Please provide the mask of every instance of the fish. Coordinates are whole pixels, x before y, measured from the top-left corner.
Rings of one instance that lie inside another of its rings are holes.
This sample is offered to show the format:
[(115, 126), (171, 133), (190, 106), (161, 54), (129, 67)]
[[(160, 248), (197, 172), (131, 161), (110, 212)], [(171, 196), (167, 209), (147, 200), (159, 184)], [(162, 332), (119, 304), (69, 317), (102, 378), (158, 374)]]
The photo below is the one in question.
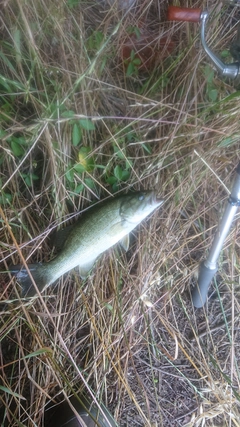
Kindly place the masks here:
[(78, 266), (81, 278), (84, 279), (88, 276), (94, 265), (98, 257), (104, 252), (119, 242), (126, 252), (129, 247), (129, 233), (158, 207), (162, 204), (164, 200), (157, 197), (156, 191), (141, 191), (110, 198), (102, 202), (98, 203), (83, 213), (76, 223), (63, 229), (65, 237), (60, 253), (47, 263), (29, 264), (30, 276), (26, 268), (18, 265), (9, 267), (11, 274), (16, 277), (17, 281), (20, 285), (21, 297), (33, 297), (36, 293), (36, 286), (40, 292), (57, 281), (63, 275)]

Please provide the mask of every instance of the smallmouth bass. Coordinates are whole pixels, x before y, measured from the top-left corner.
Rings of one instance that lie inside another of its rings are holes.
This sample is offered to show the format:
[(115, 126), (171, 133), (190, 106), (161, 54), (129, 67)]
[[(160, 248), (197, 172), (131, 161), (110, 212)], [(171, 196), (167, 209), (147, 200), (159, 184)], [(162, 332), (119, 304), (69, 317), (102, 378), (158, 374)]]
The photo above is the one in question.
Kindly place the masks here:
[[(144, 191), (120, 196), (109, 199), (92, 207), (81, 216), (74, 225), (65, 228), (64, 231), (67, 236), (60, 252), (54, 259), (47, 263), (39, 264), (29, 264), (29, 269), (37, 287), (40, 292), (47, 286), (51, 285), (65, 273), (78, 266), (81, 278), (86, 278), (89, 272), (92, 268), (98, 256), (117, 243), (119, 241), (126, 251), (129, 245), (129, 233), (145, 218), (158, 207), (163, 203), (163, 199), (158, 199), (154, 191)], [(35, 287), (26, 269), (19, 266), (14, 266), (8, 270), (17, 278), (21, 286), (21, 297), (32, 297), (36, 292)]]

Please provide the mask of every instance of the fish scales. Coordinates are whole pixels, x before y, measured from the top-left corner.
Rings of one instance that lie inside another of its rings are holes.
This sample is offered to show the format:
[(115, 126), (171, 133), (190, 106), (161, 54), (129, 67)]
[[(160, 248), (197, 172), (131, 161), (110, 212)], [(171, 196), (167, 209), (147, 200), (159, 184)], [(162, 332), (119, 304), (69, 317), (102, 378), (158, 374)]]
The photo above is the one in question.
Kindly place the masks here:
[[(120, 241), (126, 250), (128, 247), (128, 235), (141, 221), (155, 209), (163, 203), (163, 199), (158, 199), (153, 191), (145, 191), (131, 194), (109, 199), (106, 201), (98, 204), (86, 211), (82, 216), (74, 225), (69, 228), (69, 232), (66, 238), (61, 251), (54, 259), (47, 263), (41, 264), (32, 264), (28, 266), (39, 291), (55, 282), (60, 277), (78, 265), (81, 277), (86, 277), (93, 266), (96, 259), (105, 251)], [(15, 274), (22, 288), (22, 296), (33, 296), (36, 292), (35, 287), (26, 269), (16, 266), (9, 270)]]
[(47, 264), (49, 269), (51, 267), (55, 274), (51, 281), (51, 283), (55, 281), (59, 277), (71, 269), (80, 265), (84, 265), (90, 261), (95, 259), (103, 252), (119, 241), (126, 233), (126, 227), (121, 222), (121, 218), (119, 214), (120, 200), (119, 199), (117, 204), (110, 203), (105, 206), (97, 207), (85, 212), (84, 218), (80, 218), (73, 229), (71, 230), (67, 239), (63, 247), (63, 251), (54, 260)]

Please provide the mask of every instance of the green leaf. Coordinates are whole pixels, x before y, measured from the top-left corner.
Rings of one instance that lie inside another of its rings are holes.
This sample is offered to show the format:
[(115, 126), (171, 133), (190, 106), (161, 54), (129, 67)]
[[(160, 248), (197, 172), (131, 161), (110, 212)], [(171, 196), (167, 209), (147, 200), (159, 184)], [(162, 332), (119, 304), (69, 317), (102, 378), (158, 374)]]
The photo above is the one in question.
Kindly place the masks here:
[(67, 6), (68, 4), (69, 8), (73, 8), (79, 4), (80, 2), (80, 0), (67, 0)]
[[(19, 81), (9, 79), (1, 75), (0, 76), (0, 84), (5, 85), (3, 86), (10, 89), (8, 90), (12, 92), (13, 90), (18, 91), (16, 90), (26, 91), (26, 90), (25, 86), (18, 82)], [(31, 87), (27, 89), (34, 90)], [(12, 86), (9, 86), (10, 85)]]
[(70, 182), (74, 182), (74, 170), (72, 167), (70, 168), (66, 171), (66, 179)]
[(132, 75), (137, 73), (137, 69), (134, 65), (133, 60), (131, 63), (130, 61), (127, 68), (126, 75), (127, 77), (132, 76)]
[(7, 132), (2, 129), (0, 129), (0, 138), (4, 138), (2, 137), (6, 136)]
[(141, 32), (139, 28), (138, 27), (134, 27), (134, 32), (138, 40), (139, 39), (140, 39), (141, 36)]
[(132, 75), (133, 73), (134, 75), (135, 68), (133, 63), (131, 61), (128, 65), (126, 73), (126, 77), (127, 75), (128, 77)]
[(121, 150), (115, 145), (113, 145), (114, 151), (117, 156), (122, 160), (126, 159), (126, 157), (123, 152), (123, 150)]
[(86, 169), (84, 165), (80, 163), (76, 163), (78, 164), (75, 164), (73, 168), (74, 168), (75, 171), (79, 174), (81, 174), (86, 171)]
[(229, 137), (225, 138), (218, 143), (218, 147), (227, 147), (232, 145), (239, 139), (237, 138), (236, 138)]
[(2, 59), (11, 71), (15, 73), (16, 71), (14, 67), (5, 55), (0, 51), (0, 58), (2, 58)]
[(235, 92), (234, 92), (231, 94), (227, 96), (221, 100), (221, 103), (223, 103), (233, 100), (231, 99), (239, 98), (240, 96), (240, 92), (239, 90)]
[(95, 126), (92, 122), (91, 120), (87, 119), (80, 119), (79, 122), (81, 127), (86, 130), (88, 131), (95, 130)]
[(130, 175), (130, 171), (126, 170), (123, 170), (122, 175), (122, 179), (121, 177), (122, 181), (127, 181), (129, 179)]
[(111, 304), (105, 303), (105, 307), (111, 312), (113, 312), (113, 306)]
[[(78, 164), (79, 165), (83, 168), (82, 171), (86, 171), (91, 172), (94, 168), (95, 164), (93, 156), (90, 156), (91, 150), (91, 148), (89, 147), (81, 147), (78, 153), (78, 157), (79, 163), (74, 166), (74, 168), (76, 168)], [(82, 169), (78, 167), (78, 171), (80, 171)]]
[(127, 141), (130, 143), (138, 140), (138, 136), (137, 135), (133, 130), (129, 130), (131, 131), (127, 132), (126, 137)]
[(112, 185), (112, 189), (113, 193), (114, 193), (119, 190), (119, 185), (117, 182)]
[(126, 164), (125, 169), (127, 170), (133, 166), (133, 164), (132, 160), (128, 159), (126, 159), (125, 166)]
[(14, 397), (16, 397), (20, 399), (26, 400), (26, 398), (25, 398), (19, 394), (14, 392), (10, 389), (4, 386), (1, 386), (0, 384), (0, 390), (1, 390), (9, 394)]
[(76, 146), (80, 143), (82, 136), (82, 134), (80, 126), (76, 123), (73, 126), (72, 137), (72, 141), (74, 146)]
[(40, 178), (35, 174), (33, 172), (31, 175), (32, 180), (36, 181), (37, 180)]
[(208, 91), (208, 96), (211, 101), (214, 102), (217, 100), (218, 96), (218, 90), (216, 89), (212, 89)]
[(143, 143), (142, 146), (147, 153), (149, 154), (153, 153), (152, 152), (151, 148), (149, 144)]
[(95, 34), (96, 43), (96, 47), (99, 49), (100, 48), (102, 43), (104, 39), (104, 34), (100, 31), (96, 31)]
[(111, 176), (107, 178), (106, 181), (108, 184), (112, 185), (116, 183), (117, 182), (117, 178), (115, 176)]
[(6, 193), (2, 191), (0, 194), (0, 205), (3, 205), (11, 203), (12, 199), (13, 198), (11, 194), (7, 193)]
[(25, 356), (24, 355), (24, 359), (33, 358), (31, 357), (36, 357), (45, 353), (49, 353), (52, 354), (52, 352), (51, 348), (45, 347), (47, 348), (40, 348), (40, 349)]
[(39, 179), (40, 178), (36, 175), (31, 173), (28, 173), (28, 174), (22, 173), (22, 176), (27, 186), (30, 187), (32, 185), (32, 181), (35, 181)]
[(204, 68), (204, 74), (206, 78), (208, 83), (212, 83), (214, 76), (214, 72), (212, 68), (208, 65), (207, 64)]
[(83, 184), (79, 184), (75, 189), (74, 191), (77, 195), (78, 194), (83, 191), (84, 187), (84, 185)]
[(7, 81), (3, 76), (0, 76), (0, 85), (2, 85), (9, 94), (11, 91), (12, 91), (10, 86)]
[(119, 179), (119, 181), (122, 180), (123, 171), (120, 165), (117, 165), (114, 169), (114, 174), (118, 181)]
[(10, 144), (13, 154), (17, 157), (22, 156), (24, 154), (24, 150), (20, 144), (15, 140), (11, 140)]
[(102, 61), (99, 69), (101, 73), (102, 73), (102, 72), (105, 68), (108, 61), (108, 57), (106, 56), (102, 58)]
[(104, 40), (104, 34), (100, 31), (94, 31), (90, 36), (87, 41), (87, 46), (89, 51), (95, 51), (100, 49), (102, 44)]
[(135, 26), (130, 26), (127, 28), (127, 32), (130, 34), (135, 34), (138, 40), (141, 36), (141, 32), (139, 28)]
[(230, 56), (230, 54), (228, 50), (224, 50), (220, 53), (221, 57), (226, 58)]
[(107, 166), (96, 164), (95, 164), (95, 167), (100, 169), (104, 169), (105, 171), (106, 167)]
[(15, 52), (16, 58), (16, 60), (18, 64), (21, 62), (21, 35), (20, 30), (16, 28), (13, 32), (13, 37), (15, 48), (16, 54)]
[(133, 61), (135, 57), (135, 51), (133, 50), (131, 50), (130, 56), (130, 60)]
[(14, 136), (14, 140), (16, 140), (19, 144), (23, 145), (26, 145), (26, 140), (22, 135), (21, 137), (20, 137), (15, 138)]
[(137, 66), (141, 65), (141, 61), (140, 58), (135, 58), (133, 59), (133, 63), (136, 67)]
[(62, 112), (61, 116), (65, 118), (73, 118), (75, 116), (75, 112), (71, 110), (66, 111)]
[(93, 179), (89, 178), (85, 178), (85, 180), (84, 180), (87, 186), (92, 189), (95, 188), (95, 184)]

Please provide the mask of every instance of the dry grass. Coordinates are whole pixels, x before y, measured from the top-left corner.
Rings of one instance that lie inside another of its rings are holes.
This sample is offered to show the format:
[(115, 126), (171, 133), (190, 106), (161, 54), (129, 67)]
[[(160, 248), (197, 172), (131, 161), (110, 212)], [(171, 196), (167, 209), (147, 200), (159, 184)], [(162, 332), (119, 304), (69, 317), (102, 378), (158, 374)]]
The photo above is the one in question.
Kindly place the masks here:
[[(156, 212), (133, 233), (130, 251), (125, 255), (116, 247), (104, 255), (87, 281), (82, 283), (76, 272), (71, 272), (34, 302), (26, 303), (17, 298), (12, 277), (1, 273), (1, 290), (2, 312), (0, 324), (1, 426), (44, 426), (44, 409), (49, 400), (57, 401), (90, 389), (109, 409), (120, 426), (239, 426), (239, 249), (237, 220), (225, 243), (216, 280), (219, 292), (212, 287), (208, 303), (203, 310), (193, 310), (189, 292), (195, 281), (199, 261), (206, 255), (234, 178), (234, 170), (239, 158), (239, 93), (215, 75), (209, 77), (211, 68), (199, 44), (198, 26), (193, 24), (170, 24), (165, 21), (167, 2), (154, 0), (142, 2), (125, 16), (114, 6), (105, 8), (91, 2), (27, 1), (9, 1), (2, 3), (0, 32), (2, 48), (0, 59), (1, 119), (1, 271), (6, 271), (9, 265), (21, 262), (22, 257), (29, 262), (48, 261), (52, 256), (51, 231), (67, 219), (113, 191), (111, 180), (117, 165), (127, 172), (127, 181), (118, 181), (118, 190), (156, 188), (166, 199), (163, 209)], [(121, 62), (121, 45), (129, 26), (141, 26), (144, 18), (158, 41), (163, 34), (176, 41), (176, 48), (170, 57), (158, 59), (157, 68), (148, 73), (143, 71), (127, 77), (125, 65)], [(208, 34), (212, 48), (221, 53), (231, 42), (237, 9), (221, 10), (222, 2), (208, 1), (208, 8), (216, 13)], [(83, 116), (91, 119), (95, 130), (82, 129), (82, 142), (74, 148), (72, 141), (73, 124)], [(79, 161), (78, 154), (81, 145), (89, 148), (88, 159), (94, 156), (94, 167), (79, 175), (73, 167)], [(201, 6), (202, 2), (188, 2), (189, 6)]]

